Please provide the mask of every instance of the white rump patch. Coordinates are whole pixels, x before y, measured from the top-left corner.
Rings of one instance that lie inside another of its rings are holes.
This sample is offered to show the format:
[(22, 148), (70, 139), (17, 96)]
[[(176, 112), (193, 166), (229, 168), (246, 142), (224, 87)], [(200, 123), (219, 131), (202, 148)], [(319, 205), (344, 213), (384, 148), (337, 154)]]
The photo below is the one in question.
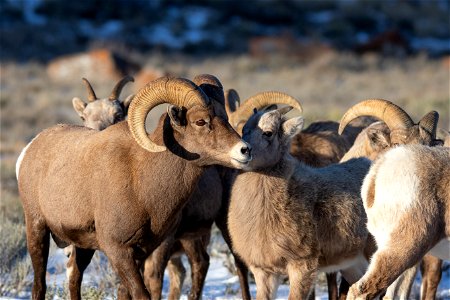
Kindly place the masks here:
[(432, 255), (444, 260), (450, 260), (450, 238), (448, 237), (439, 241), (429, 252)]
[[(388, 151), (380, 164), (375, 163), (368, 175), (364, 181), (362, 189), (362, 196), (368, 219), (368, 229), (375, 237), (379, 248), (383, 248), (390, 238), (391, 232), (398, 227), (398, 222), (402, 217), (406, 213), (418, 203), (417, 192), (420, 182), (416, 175), (416, 167), (412, 153), (407, 148), (399, 147)], [(367, 198), (368, 190), (375, 173), (375, 198), (372, 207), (367, 208)]]
[(26, 152), (31, 144), (39, 135), (39, 134), (34, 138), (24, 147), (19, 156), (16, 163), (16, 179), (18, 180), (20, 168), (21, 164), (26, 153)]

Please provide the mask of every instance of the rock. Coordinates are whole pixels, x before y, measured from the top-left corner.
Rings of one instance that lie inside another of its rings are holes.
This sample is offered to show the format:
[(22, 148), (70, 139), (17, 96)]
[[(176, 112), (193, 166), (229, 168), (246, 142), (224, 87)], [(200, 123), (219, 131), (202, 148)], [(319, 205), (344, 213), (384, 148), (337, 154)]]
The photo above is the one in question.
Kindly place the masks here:
[(135, 63), (124, 58), (108, 49), (98, 49), (87, 52), (64, 56), (55, 59), (50, 62), (47, 67), (47, 74), (51, 80), (62, 82), (76, 80), (82, 77), (91, 78), (95, 78), (96, 82), (108, 82), (120, 80), (123, 76), (135, 73), (139, 70), (139, 66)]

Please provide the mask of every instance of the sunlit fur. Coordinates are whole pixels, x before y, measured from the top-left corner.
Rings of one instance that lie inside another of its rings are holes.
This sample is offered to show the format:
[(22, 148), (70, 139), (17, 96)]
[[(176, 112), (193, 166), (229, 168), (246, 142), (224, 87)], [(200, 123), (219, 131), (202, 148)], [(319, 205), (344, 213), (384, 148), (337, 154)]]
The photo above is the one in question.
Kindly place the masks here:
[[(46, 290), (45, 273), (50, 231), (59, 247), (74, 243), (76, 255), (84, 251), (90, 253), (97, 249), (103, 250), (121, 278), (123, 284), (133, 298), (149, 298), (135, 261), (148, 255), (176, 226), (182, 209), (207, 165), (220, 164), (232, 167), (236, 165), (229, 153), (238, 144), (246, 146), (227, 122), (216, 116), (211, 108), (195, 106), (187, 111), (184, 122), (176, 124), (166, 115), (161, 119), (157, 128), (151, 136), (156, 143), (166, 145), (169, 150), (158, 153), (147, 152), (134, 141), (126, 122), (120, 122), (102, 131), (98, 131), (78, 126), (58, 125), (41, 132), (28, 148), (20, 165), (18, 177), (19, 192), (23, 203), (27, 230), (27, 245), (32, 259), (35, 277), (33, 289), (33, 298), (43, 298)], [(81, 273), (86, 266), (84, 261), (82, 265), (74, 266), (72, 274)], [(198, 119), (211, 120), (206, 125), (200, 127), (195, 125)], [(244, 159), (241, 153), (238, 159)]]
[(302, 118), (284, 119), (280, 111), (258, 113), (249, 119), (243, 130), (243, 139), (252, 145), (253, 159), (244, 172), (240, 172), (233, 183), (228, 221), (234, 249), (251, 269), (260, 273), (257, 277), (257, 299), (268, 299), (275, 288), (266, 285), (277, 281), (270, 279), (273, 275), (288, 274), (291, 285), (289, 299), (304, 299), (309, 291), (317, 270), (334, 265), (338, 266), (342, 263), (347, 263), (350, 259), (362, 256), (367, 239), (366, 219), (360, 195), (362, 181), (370, 166), (370, 162), (364, 158), (353, 160), (349, 162), (318, 169), (310, 167), (293, 158), (289, 153), (290, 139), (300, 131), (303, 123)]

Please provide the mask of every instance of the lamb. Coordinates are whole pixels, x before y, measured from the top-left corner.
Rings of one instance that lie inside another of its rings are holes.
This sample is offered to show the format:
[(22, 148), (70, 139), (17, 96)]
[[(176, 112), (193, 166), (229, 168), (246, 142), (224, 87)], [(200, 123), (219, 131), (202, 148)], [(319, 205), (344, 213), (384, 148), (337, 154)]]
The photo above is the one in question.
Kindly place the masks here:
[(86, 127), (92, 128), (98, 130), (102, 130), (120, 121), (124, 120), (127, 114), (128, 108), (134, 96), (135, 95), (129, 95), (125, 100), (121, 101), (119, 99), (121, 92), (126, 83), (134, 81), (134, 78), (130, 76), (125, 76), (116, 84), (108, 98), (98, 99), (89, 81), (85, 78), (82, 79), (88, 91), (88, 103), (85, 102), (78, 97), (74, 97), (72, 101), (74, 109), (78, 114)]
[[(79, 299), (82, 274), (95, 250), (103, 250), (121, 279), (122, 286), (119, 290), (119, 298), (126, 297), (128, 293), (134, 299), (150, 299), (136, 263), (149, 255), (165, 237), (171, 234), (180, 219), (180, 212), (207, 165), (218, 164), (233, 168), (242, 168), (251, 161), (250, 147), (237, 134), (226, 121), (215, 115), (208, 98), (198, 86), (185, 79), (163, 77), (150, 83), (139, 91), (130, 105), (128, 123), (120, 122), (101, 131), (78, 126), (58, 125), (45, 130), (26, 146), (19, 157), (16, 168), (20, 196), (23, 204), (27, 231), (27, 244), (34, 270), (33, 299), (44, 299), (46, 288), (45, 276), (50, 234), (60, 248), (74, 243), (75, 247), (73, 254), (76, 261), (69, 284), (71, 299)], [(171, 104), (152, 135), (147, 134), (144, 127), (145, 117), (152, 108), (164, 102)], [(164, 147), (155, 143), (165, 143)]]
[[(341, 122), (340, 131), (342, 132), (348, 122), (355, 118), (362, 116), (370, 115), (380, 118), (386, 122), (376, 122), (369, 126), (360, 133), (351, 149), (346, 153), (341, 162), (357, 157), (366, 157), (373, 160), (382, 153), (393, 147), (395, 144), (412, 144), (416, 143), (433, 146), (441, 144), (441, 141), (436, 139), (436, 127), (438, 120), (438, 115), (436, 111), (431, 111), (422, 118), (416, 126), (405, 111), (391, 102), (381, 99), (370, 99), (361, 102), (349, 109), (343, 117)], [(427, 257), (423, 264), (423, 272), (422, 299), (427, 299), (426, 295), (434, 299), (437, 289), (437, 283), (439, 282), (441, 274), (440, 265), (442, 261), (433, 257)], [(389, 288), (386, 293), (386, 298), (391, 299), (398, 297), (405, 299), (409, 298), (409, 293), (417, 271), (418, 265), (410, 270), (396, 280)], [(393, 141), (391, 138), (391, 130), (397, 131), (396, 127), (405, 127), (409, 128), (409, 132), (406, 139), (399, 139), (393, 134)], [(445, 131), (440, 129), (440, 138), (445, 139)], [(398, 124), (405, 124), (401, 126)]]
[(234, 250), (243, 259), (255, 276), (257, 287), (257, 299), (266, 299), (273, 298), (280, 274), (289, 274), (290, 288), (289, 299), (305, 299), (309, 292), (317, 270), (330, 272), (344, 269), (343, 275), (350, 283), (355, 282), (362, 276), (368, 263), (364, 256), (364, 250), (368, 233), (365, 227), (366, 219), (360, 195), (360, 188), (362, 181), (370, 166), (370, 161), (364, 158), (356, 159), (345, 163), (317, 169), (308, 166), (292, 157), (289, 152), (289, 142), (301, 129), (304, 120), (300, 117), (285, 120), (282, 116), (287, 110), (283, 109), (266, 112), (258, 112), (250, 118), (243, 128), (243, 139), (252, 145), (253, 159), (246, 168), (237, 175), (232, 186), (228, 222)]
[(406, 145), (396, 147), (384, 154), (375, 161), (364, 181), (361, 192), (368, 219), (368, 229), (374, 236), (378, 245), (378, 249), (373, 256), (369, 268), (364, 276), (350, 288), (348, 299), (373, 299), (385, 290), (402, 272), (416, 264), (427, 252), (442, 259), (450, 259), (450, 148), (444, 147), (432, 147), (420, 145)]

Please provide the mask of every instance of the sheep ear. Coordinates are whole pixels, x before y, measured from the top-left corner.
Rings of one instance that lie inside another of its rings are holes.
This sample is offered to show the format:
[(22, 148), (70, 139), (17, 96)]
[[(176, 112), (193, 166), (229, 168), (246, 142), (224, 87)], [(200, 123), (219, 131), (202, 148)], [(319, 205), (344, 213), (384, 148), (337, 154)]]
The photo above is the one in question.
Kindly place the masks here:
[(87, 105), (87, 104), (80, 99), (81, 98), (75, 97), (74, 97), (72, 101), (73, 106), (76, 112), (77, 112), (79, 116), (82, 116), (84, 110)]
[(128, 108), (131, 102), (134, 98), (134, 96), (136, 95), (133, 94), (129, 95), (123, 102), (122, 100), (122, 105), (124, 109), (125, 112), (129, 111), (128, 110)]
[(285, 121), (282, 125), (283, 135), (285, 137), (290, 138), (299, 133), (302, 129), (304, 124), (304, 120), (303, 117), (295, 117)]
[(380, 130), (376, 128), (370, 128), (370, 126), (367, 130), (367, 135), (370, 143), (373, 149), (378, 149), (380, 150), (385, 149), (391, 146), (391, 143), (389, 133), (382, 130)]
[(186, 110), (173, 105), (169, 105), (167, 108), (167, 114), (168, 114), (171, 121), (172, 127), (177, 130), (181, 127), (186, 125), (187, 124), (186, 115)]

